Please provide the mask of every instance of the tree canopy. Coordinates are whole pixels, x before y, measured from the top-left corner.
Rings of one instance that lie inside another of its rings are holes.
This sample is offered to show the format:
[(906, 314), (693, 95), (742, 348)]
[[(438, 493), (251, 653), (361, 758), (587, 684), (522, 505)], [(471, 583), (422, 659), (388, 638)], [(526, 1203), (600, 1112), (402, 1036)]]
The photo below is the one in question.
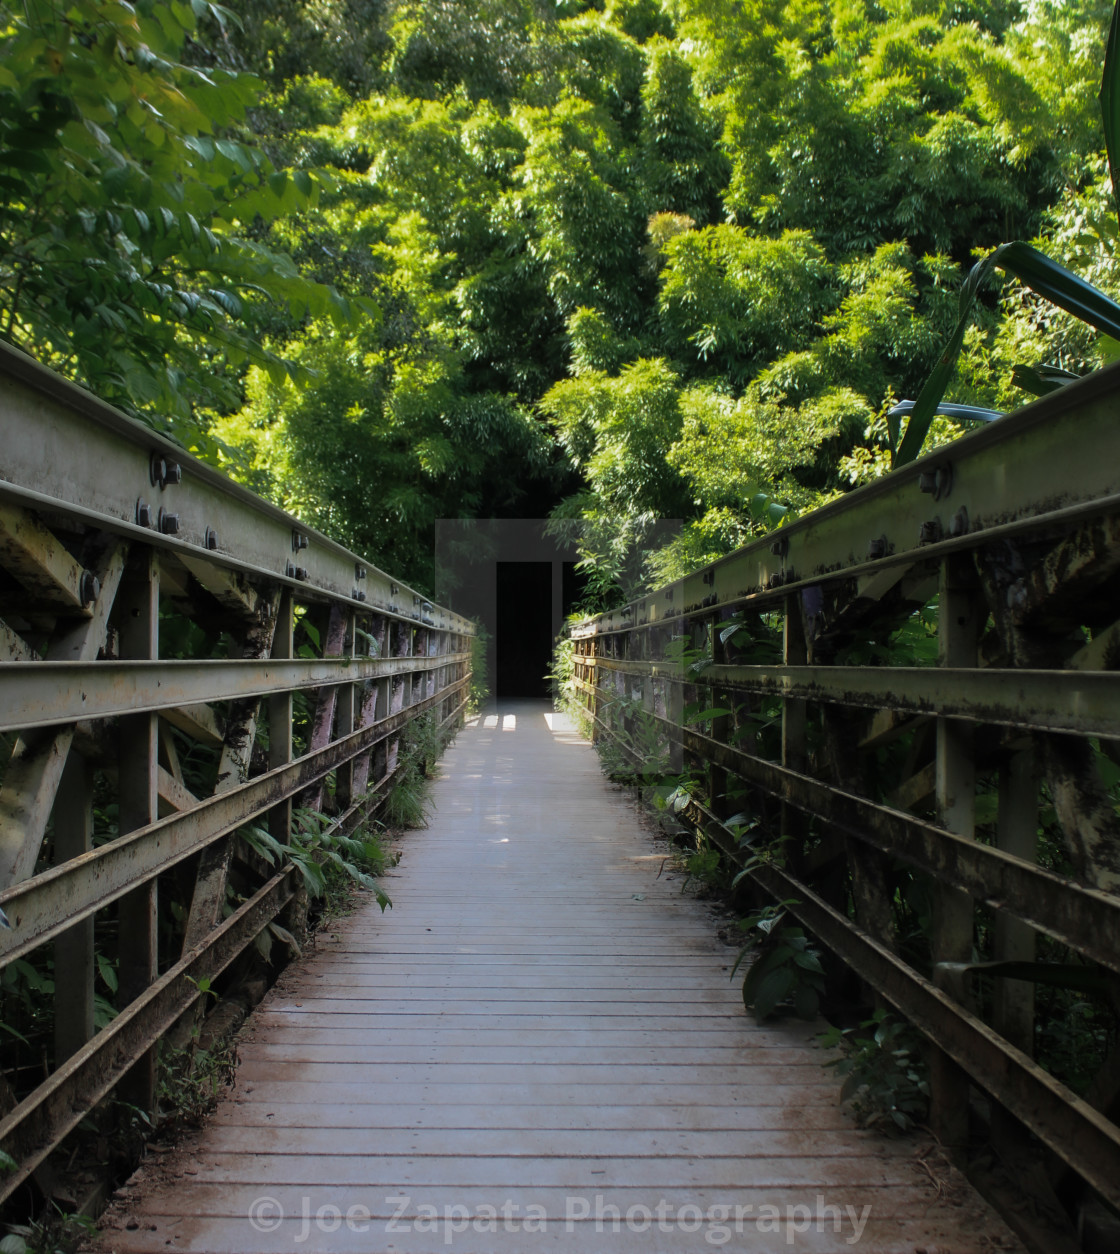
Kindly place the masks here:
[[(836, 0), (606, 0), (337, 0), (220, 6), (196, 0), (43, 0), (27, 8), (0, 1), (0, 332), (117, 403), (165, 427), (246, 481), (410, 579), (429, 584), (433, 518), (554, 513), (562, 524), (581, 527), (600, 596), (620, 596), (618, 546), (645, 547), (644, 578), (673, 576), (889, 467), (891, 404), (917, 395), (957, 322), (957, 292), (976, 256), (1021, 238), (1115, 295), (1118, 234), (1097, 100), (1110, 7), (1099, 0)], [(985, 285), (949, 395), (1002, 410), (1025, 401), (1023, 365), (1085, 372), (1116, 346), (998, 274)], [(680, 517), (685, 532), (666, 549), (654, 522)], [(926, 440), (948, 439), (959, 429), (938, 418)]]

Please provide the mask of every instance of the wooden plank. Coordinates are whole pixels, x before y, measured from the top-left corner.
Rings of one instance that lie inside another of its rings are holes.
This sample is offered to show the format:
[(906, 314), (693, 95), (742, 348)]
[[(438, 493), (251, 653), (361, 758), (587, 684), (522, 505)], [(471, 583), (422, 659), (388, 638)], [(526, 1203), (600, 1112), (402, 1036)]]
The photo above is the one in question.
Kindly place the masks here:
[[(737, 1075), (743, 1067), (781, 1068), (781, 1076), (789, 1075), (788, 1050), (755, 1048), (738, 1044), (683, 1044), (681, 1033), (667, 1033), (665, 1043), (625, 1041), (613, 1046), (601, 1043), (601, 1032), (590, 1028), (579, 1043), (560, 1044), (549, 1034), (533, 1042), (521, 1034), (509, 1044), (505, 1033), (498, 1041), (479, 1044), (447, 1043), (437, 1034), (424, 1046), (401, 1046), (393, 1033), (377, 1049), (377, 1067), (454, 1062), (482, 1068), (487, 1066), (544, 1065), (559, 1067), (604, 1064), (624, 1068), (656, 1065), (695, 1068), (707, 1079), (709, 1068), (734, 1068)], [(238, 1050), (249, 1082), (256, 1074), (273, 1073), (271, 1063), (328, 1064), (363, 1064), (369, 1060), (369, 1039), (353, 1043), (337, 1043), (337, 1032), (332, 1031), (325, 1042), (321, 1033), (309, 1043), (286, 1040), (243, 1044)], [(819, 1081), (819, 1062), (806, 1063), (808, 1081)]]
[[(540, 1249), (561, 1249), (580, 1254), (678, 1254), (683, 1250), (697, 1250), (697, 1232), (705, 1227), (703, 1220), (696, 1226), (691, 1209), (679, 1226), (658, 1219), (656, 1210), (638, 1211), (634, 1226), (613, 1234), (609, 1211), (607, 1221), (579, 1223), (556, 1219), (542, 1223), (534, 1217), (531, 1228), (524, 1212), (514, 1212), (504, 1220), (495, 1203), (485, 1203), (491, 1210), (473, 1220), (470, 1213), (447, 1225), (438, 1217), (389, 1225), (393, 1212), (353, 1223), (323, 1221), (319, 1229), (312, 1210), (308, 1221), (294, 1217), (282, 1220), (276, 1229), (260, 1236), (241, 1218), (242, 1234), (199, 1218), (185, 1217), (168, 1225), (176, 1249), (209, 1254), (289, 1254), (318, 1232), (331, 1233), (329, 1247), (331, 1254), (369, 1254), (370, 1248), (388, 1248), (395, 1254), (431, 1254), (456, 1240), (455, 1232), (470, 1231), (470, 1254), (525, 1254), (531, 1240)], [(751, 1254), (787, 1254), (795, 1242), (800, 1254), (831, 1254), (851, 1248), (905, 1254), (923, 1247), (924, 1240), (940, 1251), (959, 1225), (889, 1219), (881, 1223), (871, 1219), (856, 1232), (828, 1226), (823, 1234), (810, 1230), (801, 1235), (800, 1218), (788, 1229), (779, 1211), (776, 1219), (772, 1209), (759, 1213), (735, 1240), (749, 1240)], [(114, 1249), (124, 1254), (147, 1249), (151, 1238), (132, 1230), (114, 1234)], [(736, 1229), (717, 1222), (709, 1228), (719, 1244)], [(371, 1234), (392, 1246), (369, 1246)], [(600, 1194), (591, 1192), (586, 1197), (589, 1208)], [(326, 1216), (333, 1216), (332, 1203), (327, 1203)], [(476, 1223), (486, 1235), (476, 1236)], [(812, 1211), (804, 1222), (812, 1223)]]
[[(370, 1025), (367, 1021), (361, 1027), (332, 1025), (329, 1040), (336, 1044), (376, 1044), (379, 1058), (388, 1049), (415, 1049), (421, 1046), (455, 1046), (472, 1047), (496, 1043), (519, 1046), (531, 1051), (545, 1044), (559, 1048), (586, 1043), (605, 1049), (664, 1043), (659, 1039), (667, 1035), (671, 1041), (680, 1041), (679, 1033), (662, 1030), (656, 1025), (650, 1028), (604, 1029), (597, 1025), (587, 1027), (489, 1028), (440, 1027), (427, 1030), (402, 1029), (392, 1024)], [(698, 1025), (688, 1033), (686, 1047), (716, 1050), (733, 1046), (738, 1051), (789, 1052), (789, 1039), (772, 1038), (752, 1039), (749, 1045), (743, 1044), (741, 1019), (714, 1028)], [(289, 1045), (297, 1049), (307, 1042), (322, 1041), (322, 1030), (316, 1027), (287, 1025), (281, 1021), (257, 1020), (253, 1033), (241, 1038), (246, 1052), (256, 1044)]]
[[(720, 1189), (740, 1188), (745, 1177), (756, 1187), (810, 1186), (885, 1183), (897, 1156), (881, 1151), (878, 1155), (814, 1154), (803, 1149), (798, 1154), (774, 1157), (763, 1153), (748, 1165), (740, 1154), (711, 1158), (657, 1159), (603, 1155), (560, 1157), (547, 1156), (531, 1160), (531, 1169), (514, 1155), (398, 1155), (286, 1153), (266, 1156), (273, 1171), (267, 1184), (364, 1185), (374, 1187), (387, 1181), (403, 1185), (483, 1186), (499, 1189), (518, 1186), (584, 1188), (693, 1186)], [(198, 1182), (252, 1183), (258, 1180), (260, 1157), (252, 1153), (212, 1153), (207, 1150), (196, 1153), (194, 1179)]]
[[(166, 1208), (159, 1213), (169, 1216), (206, 1214), (243, 1218), (254, 1199), (253, 1186), (204, 1184), (184, 1179), (178, 1189), (161, 1198)], [(917, 1167), (913, 1183), (892, 1185), (855, 1187), (845, 1191), (844, 1202), (853, 1205), (858, 1216), (869, 1203), (873, 1214), (881, 1220), (905, 1218), (929, 1203), (935, 1189), (928, 1176)], [(509, 1200), (523, 1209), (529, 1205), (542, 1205), (550, 1216), (565, 1216), (568, 1196), (564, 1190), (546, 1186), (531, 1186), (510, 1189)], [(705, 1211), (710, 1206), (728, 1203), (725, 1194), (706, 1188), (685, 1190), (668, 1187), (662, 1194), (674, 1211), (681, 1206), (698, 1203)], [(755, 1213), (763, 1202), (771, 1200), (782, 1208), (799, 1200), (795, 1190), (780, 1187), (764, 1195), (760, 1187), (747, 1186), (737, 1192), (740, 1205), (752, 1204)], [(435, 1204), (441, 1213), (447, 1199), (440, 1191), (424, 1185), (411, 1189), (406, 1214), (415, 1215), (418, 1207)], [(630, 1205), (644, 1202), (643, 1191), (634, 1187), (605, 1187), (604, 1201), (621, 1205), (623, 1215)], [(305, 1197), (295, 1187), (280, 1186), (274, 1196), (286, 1213), (300, 1215)], [(483, 1190), (468, 1187), (457, 1198), (472, 1214), (492, 1201)], [(361, 1198), (352, 1187), (332, 1198), (345, 1211), (349, 1205), (370, 1203), (370, 1197)], [(311, 1213), (331, 1200), (323, 1189), (308, 1195)], [(374, 1197), (377, 1216), (388, 1219), (398, 1204), (385, 1208), (385, 1197)]]
[(337, 1081), (343, 1066), (352, 1082), (399, 1086), (416, 1085), (418, 1090), (432, 1079), (432, 1065), (438, 1065), (438, 1084), (495, 1083), (532, 1086), (539, 1083), (581, 1085), (585, 1084), (616, 1085), (624, 1092), (630, 1087), (694, 1082), (705, 1087), (729, 1085), (766, 1085), (786, 1082), (835, 1088), (834, 1078), (815, 1061), (805, 1060), (800, 1067), (786, 1059), (771, 1065), (710, 1065), (699, 1068), (691, 1063), (627, 1064), (624, 1060), (614, 1064), (600, 1061), (559, 1065), (545, 1058), (534, 1061), (523, 1059), (517, 1063), (462, 1063), (446, 1059), (431, 1063), (266, 1061), (258, 1063), (248, 1058), (240, 1073), (248, 1085), (259, 1079), (321, 1083)]
[[(551, 1083), (545, 1080), (535, 1083), (511, 1083), (493, 1079), (463, 1083), (432, 1081), (423, 1084), (422, 1090), (400, 1095), (413, 1104), (454, 1107), (478, 1104), (497, 1108), (501, 1106), (588, 1104), (601, 1107), (624, 1101), (628, 1106), (710, 1104), (717, 1096), (716, 1089), (702, 1081), (663, 1080), (653, 1084), (633, 1085), (622, 1091), (616, 1081), (572, 1084)], [(276, 1107), (320, 1101), (327, 1105), (377, 1103), (380, 1091), (364, 1083), (352, 1082), (340, 1077), (334, 1081), (311, 1082), (259, 1079), (238, 1085), (231, 1098), (237, 1102), (251, 1101), (267, 1104), (276, 1116)], [(720, 1086), (718, 1096), (730, 1106), (808, 1106), (837, 1108), (836, 1084), (809, 1087), (799, 1082), (764, 1086), (736, 1083)]]
[[(567, 1158), (625, 1158), (657, 1160), (680, 1158), (797, 1158), (805, 1154), (804, 1133), (801, 1129), (707, 1130), (679, 1129), (668, 1135), (661, 1129), (609, 1129), (599, 1125), (586, 1130), (461, 1128), (448, 1127), (391, 1129), (380, 1126), (362, 1128), (306, 1127), (299, 1129), (300, 1154), (402, 1158), (440, 1157)], [(275, 1120), (267, 1127), (215, 1127), (206, 1138), (207, 1156), (245, 1153), (275, 1155), (287, 1152), (292, 1142), (292, 1128)], [(813, 1150), (819, 1156), (882, 1157), (881, 1138), (857, 1135), (849, 1125), (839, 1130), (815, 1130)]]
[[(323, 1104), (319, 1102), (287, 1102), (282, 1110), (285, 1128), (369, 1128), (375, 1120), (378, 1129), (430, 1127), (465, 1129), (527, 1128), (532, 1129), (598, 1128), (659, 1130), (686, 1129), (730, 1130), (781, 1129), (796, 1121), (802, 1128), (851, 1130), (850, 1118), (835, 1104), (790, 1108), (784, 1105), (749, 1104), (745, 1106), (684, 1104), (611, 1105), (477, 1104), (417, 1105), (385, 1102), (379, 1094), (367, 1093), (365, 1102)], [(276, 1113), (271, 1103), (246, 1100), (224, 1103), (214, 1117), (215, 1124), (242, 1127), (275, 1126)]]

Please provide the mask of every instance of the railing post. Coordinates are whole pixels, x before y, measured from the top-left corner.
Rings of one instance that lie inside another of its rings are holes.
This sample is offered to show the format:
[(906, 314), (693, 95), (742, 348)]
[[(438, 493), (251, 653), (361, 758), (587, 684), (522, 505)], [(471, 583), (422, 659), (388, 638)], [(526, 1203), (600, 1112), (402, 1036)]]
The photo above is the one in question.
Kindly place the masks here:
[[(972, 724), (940, 717), (936, 726), (936, 803), (939, 822), (950, 831), (971, 839), (974, 833), (976, 787)], [(977, 666), (979, 629), (976, 581), (970, 561), (950, 558), (942, 561), (939, 584), (939, 664), (944, 667), (965, 668)], [(934, 1131), (948, 1151), (962, 1150), (968, 1138), (969, 1083), (966, 1073), (936, 1046), (930, 1051), (931, 1121)], [(935, 965), (942, 962), (969, 962), (973, 949), (973, 903), (968, 893), (939, 880), (933, 884), (932, 960)], [(936, 974), (935, 981), (962, 1004), (968, 1001), (965, 977)]]
[[(1037, 862), (1038, 834), (1038, 790), (1034, 755), (1031, 749), (1018, 749), (1000, 767), (997, 832), (997, 846), (1003, 851), (1029, 862)], [(1029, 1056), (1034, 1054), (1035, 987), (1025, 980), (996, 979), (994, 988), (993, 1027), (1010, 1042)], [(995, 912), (992, 958), (996, 961), (1035, 961), (1036, 934), (1028, 924), (1003, 912)], [(1001, 1107), (993, 1105), (992, 1129), (995, 1140), (1004, 1144), (1020, 1144), (1024, 1134), (1022, 1124)]]
[[(158, 716), (147, 712), (121, 717), (119, 727), (119, 832), (123, 834), (154, 822), (158, 816)], [(158, 974), (157, 881), (154, 877), (121, 897), (118, 909), (118, 1004), (122, 1009), (147, 989)], [(116, 605), (121, 657), (136, 660), (158, 659), (159, 585), (158, 555), (152, 550), (139, 550), (122, 582)], [(156, 1105), (156, 1047), (148, 1049), (122, 1081), (118, 1091), (122, 1100), (151, 1115)]]
[[(352, 681), (339, 685), (333, 739), (341, 739), (355, 730), (357, 687)], [(354, 796), (354, 779), (355, 763), (353, 758), (336, 770), (336, 800), (341, 811), (349, 808)], [(351, 609), (345, 615), (345, 633), (343, 645), (343, 654), (352, 658), (356, 652), (356, 613)]]
[[(782, 765), (799, 772), (805, 772), (807, 759), (807, 703), (801, 699), (782, 697)], [(783, 665), (787, 667), (807, 665), (808, 653), (799, 595), (795, 593), (784, 600), (783, 628)], [(783, 800), (781, 812), (781, 834), (802, 837), (805, 830), (805, 821), (800, 811)], [(800, 842), (795, 854), (795, 864), (800, 865)]]
[[(600, 716), (600, 688), (603, 678), (602, 668), (595, 666), (584, 666), (583, 671), (583, 679), (591, 684), (593, 691), (584, 695), (588, 710), (592, 718), (591, 735), (593, 745), (599, 739), (600, 731), (597, 720)], [(582, 644), (585, 656), (592, 658), (602, 657), (601, 642), (597, 634), (585, 638)]]
[[(714, 764), (709, 767), (709, 788), (711, 809), (716, 816), (722, 818), (727, 817), (732, 811), (726, 796), (729, 786), (728, 771)], [(729, 660), (727, 647), (720, 639), (719, 625), (722, 615), (712, 615), (708, 628), (711, 636), (711, 652), (714, 663), (725, 663)], [(721, 743), (726, 743), (733, 727), (732, 714), (715, 717), (712, 721), (711, 735), (713, 739)], [(732, 691), (711, 686), (709, 690), (713, 707), (735, 709), (735, 699)]]
[[(94, 1030), (94, 986), (95, 974), (94, 917), (90, 916), (69, 928), (58, 937), (54, 945), (55, 1067), (59, 1066), (92, 1037)], [(56, 864), (72, 859), (92, 848), (93, 825), (92, 784), (89, 767), (81, 756), (71, 750), (64, 767), (53, 811)]]
[[(292, 760), (293, 746), (292, 736), (293, 692), (289, 690), (269, 696), (269, 768), (273, 769), (287, 764)], [(269, 656), (275, 660), (290, 660), (294, 655), (294, 628), (293, 597), (291, 588), (284, 588), (280, 594), (275, 630)], [(281, 844), (290, 843), (293, 801), (289, 798), (270, 809), (268, 822), (270, 833)]]

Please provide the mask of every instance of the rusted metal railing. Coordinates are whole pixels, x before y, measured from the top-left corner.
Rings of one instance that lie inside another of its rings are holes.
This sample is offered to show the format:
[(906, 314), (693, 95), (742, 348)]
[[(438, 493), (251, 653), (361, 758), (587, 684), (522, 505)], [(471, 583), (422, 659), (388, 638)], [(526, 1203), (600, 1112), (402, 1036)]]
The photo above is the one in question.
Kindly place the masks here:
[[(986, 1093), (1006, 1136), (1021, 1136), (1020, 1121), (1115, 1206), (1120, 1204), (1120, 1051), (1114, 1049), (1084, 1096), (1077, 1095), (1034, 1062), (1035, 983), (1004, 977), (998, 963), (1033, 961), (1046, 936), (1043, 957), (1093, 971), (1104, 987), (1120, 972), (1120, 819), (1100, 768), (1120, 761), (1120, 368), (1112, 366), (808, 515), (684, 580), (573, 628), (577, 689), (597, 731), (639, 756), (650, 751), (697, 781), (689, 814), (740, 861), (780, 833), (783, 850), (753, 861), (749, 875), (865, 981), (931, 1041), (932, 1119), (946, 1145), (960, 1146), (967, 1132), (970, 1088)], [(928, 964), (910, 962), (896, 926), (896, 894), (904, 876), (929, 894)], [(928, 665), (902, 665), (896, 632), (915, 632), (919, 612), (931, 617)], [(728, 831), (727, 819), (746, 808), (768, 835)], [(1062, 853), (1038, 864), (1046, 833)]]
[[(289, 923), (301, 900), (292, 863), (277, 868), (236, 837), (253, 824), (283, 845), (293, 838), (293, 805), (317, 810), (328, 796), (331, 830), (350, 833), (371, 817), (392, 788), (402, 733), (421, 714), (447, 729), (461, 721), (468, 691), (470, 625), (186, 454), (173, 444), (5, 346), (0, 346), (0, 731), (5, 737), (0, 790), (0, 968), (25, 958), (54, 974), (53, 1040), (41, 1041), (33, 1075), (6, 1067), (0, 1103), (0, 1145), (18, 1167), (0, 1175), (0, 1198), (9, 1196), (97, 1103), (112, 1091), (147, 1112), (155, 1102), (154, 1046), (192, 1011), (202, 992), (280, 915)], [(117, 984), (115, 1017), (95, 1032), (95, 955), (111, 943), (107, 966)]]

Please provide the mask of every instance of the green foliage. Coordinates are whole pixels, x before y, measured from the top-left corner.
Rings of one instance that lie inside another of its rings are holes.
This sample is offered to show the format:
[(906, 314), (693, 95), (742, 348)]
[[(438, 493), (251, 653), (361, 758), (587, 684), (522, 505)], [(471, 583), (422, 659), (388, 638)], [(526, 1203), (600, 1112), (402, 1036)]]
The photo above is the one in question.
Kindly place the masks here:
[(322, 897), (338, 882), (356, 884), (372, 892), (381, 909), (391, 906), (390, 897), (379, 887), (374, 876), (384, 868), (385, 860), (381, 845), (374, 835), (360, 831), (353, 835), (344, 834), (329, 814), (305, 808), (294, 809), (290, 841), (286, 844), (279, 842), (263, 827), (251, 824), (239, 830), (240, 838), (271, 867), (279, 867), (290, 861), (299, 872), (303, 886), (312, 899)]
[[(1118, 127), (1113, 55), (1096, 105), (1111, 8), (1100, 0), (1032, 4), (780, 3), (776, 0), (608, 0), (607, 4), (432, 0), (245, 0), (234, 19), (216, 4), (48, 0), (35, 6), (4, 5), (0, 50), (0, 333), (203, 452), (250, 484), (418, 586), (429, 587), (432, 519), (549, 513), (581, 550), (590, 608), (612, 605), (650, 582), (695, 568), (746, 539), (885, 471), (895, 450), (906, 459), (961, 431), (937, 412), (946, 399), (1003, 411), (1104, 361), (1111, 341), (1043, 299), (1024, 244), (999, 256), (1028, 282), (981, 290), (990, 262), (969, 280), (974, 309), (963, 325), (955, 295), (975, 258), (1016, 237), (1113, 298), (1120, 292), (1120, 237), (1107, 170)], [(920, 398), (904, 436), (893, 405), (906, 396)], [(656, 527), (659, 517), (683, 521), (675, 539)]]
[(655, 212), (686, 215), (704, 226), (719, 218), (721, 189), (725, 186), (728, 172), (726, 160), (717, 143), (718, 127), (713, 117), (706, 111), (694, 89), (691, 70), (685, 59), (672, 47), (658, 43), (650, 53), (642, 95), (641, 155), (644, 163), (643, 176), (649, 201)]
[(386, 77), (385, 63), (393, 45), (386, 26), (387, 6), (380, 0), (238, 0), (235, 12), (239, 21), (226, 27), (212, 54), (218, 61), (239, 66), (251, 65), (255, 73), (277, 88), (302, 75), (313, 75), (332, 82), (351, 96), (363, 96), (382, 87)]
[(923, 1122), (927, 1116), (929, 1097), (927, 1070), (921, 1053), (922, 1039), (915, 1029), (882, 1009), (855, 1028), (831, 1028), (820, 1035), (821, 1045), (831, 1049), (840, 1048), (841, 1056), (829, 1062), (844, 1079), (840, 1098), (850, 1104), (861, 1126), (890, 1128), (905, 1131)]
[(397, 6), (390, 32), (394, 47), (389, 69), (395, 81), (406, 94), (433, 98), (461, 88), (470, 99), (509, 100), (532, 67), (531, 46), (534, 23), (532, 5), (522, 0), (409, 0)]
[(666, 266), (662, 274), (658, 305), (667, 343), (677, 359), (692, 365), (699, 360), (708, 372), (739, 386), (761, 366), (799, 344), (831, 303), (825, 254), (807, 232), (787, 232), (777, 239), (759, 238), (728, 224), (678, 234), (665, 246)]
[(475, 620), (475, 633), (470, 639), (470, 654), (471, 678), (467, 709), (469, 715), (477, 714), (487, 703), (491, 697), (490, 680), (488, 672), (489, 634), (480, 621)]
[(66, 1211), (53, 1201), (50, 1208), (42, 1217), (28, 1223), (10, 1225), (7, 1235), (0, 1239), (0, 1254), (71, 1254), (83, 1247), (98, 1233), (95, 1221), (87, 1215)]
[(763, 908), (738, 923), (740, 930), (755, 937), (741, 951), (732, 971), (732, 979), (747, 956), (752, 957), (743, 979), (742, 992), (744, 1004), (753, 1010), (759, 1021), (772, 1017), (783, 1005), (790, 1005), (800, 1017), (811, 1021), (817, 1016), (824, 987), (824, 977), (819, 954), (800, 927), (783, 922), (788, 916), (787, 907), (796, 902), (784, 901)]
[(211, 1049), (202, 1049), (193, 1041), (183, 1048), (177, 1048), (166, 1038), (160, 1042), (157, 1075), (157, 1097), (160, 1123), (179, 1130), (198, 1126), (215, 1107), (221, 1091), (233, 1081), (237, 1063), (236, 1051), (231, 1042)]
[(402, 830), (426, 826), (429, 805), (430, 782), (437, 762), (447, 742), (447, 732), (441, 732), (434, 714), (428, 713), (411, 720), (400, 738), (396, 769), (391, 779), (380, 814), (381, 819), (391, 830)]
[(205, 450), (210, 448), (195, 413), (203, 407), (230, 407), (239, 397), (238, 372), (251, 361), (278, 377), (304, 377), (261, 343), (258, 322), (267, 302), (348, 320), (352, 309), (333, 290), (303, 279), (291, 261), (254, 238), (255, 223), (311, 205), (320, 183), (310, 172), (278, 172), (260, 150), (235, 135), (257, 90), (255, 79), (223, 70), (204, 71), (183, 62), (188, 43), (201, 37), (200, 18), (222, 29), (228, 16), (219, 6), (84, 0), (64, 6), (51, 1), (33, 6), (0, 6), (0, 334), (117, 404), (158, 424), (174, 419), (173, 433)]
[[(1022, 242), (1014, 242), (1000, 246), (974, 266), (961, 290), (959, 323), (913, 406), (905, 432), (895, 451), (894, 465), (903, 465), (919, 456), (931, 423), (956, 365), (976, 300), (985, 280), (994, 267), (1004, 269), (1053, 304), (1091, 325), (1102, 334), (1120, 339), (1120, 305), (1057, 263)], [(892, 431), (892, 446), (897, 442), (897, 425)]]

